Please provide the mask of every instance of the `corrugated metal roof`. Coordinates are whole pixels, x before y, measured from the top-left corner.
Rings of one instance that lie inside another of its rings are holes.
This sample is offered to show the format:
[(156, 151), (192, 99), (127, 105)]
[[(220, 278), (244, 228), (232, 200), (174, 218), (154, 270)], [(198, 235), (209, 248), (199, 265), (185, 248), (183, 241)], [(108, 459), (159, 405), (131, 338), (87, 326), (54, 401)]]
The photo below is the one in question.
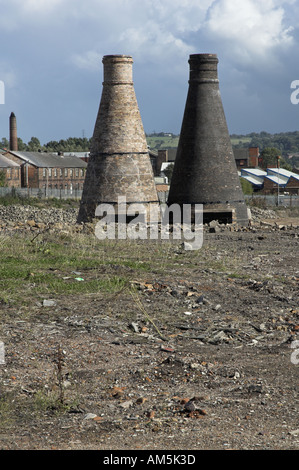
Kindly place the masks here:
[(267, 172), (263, 170), (255, 168), (242, 168), (241, 171), (241, 175), (248, 174), (256, 176), (266, 176), (267, 174)]
[(283, 168), (268, 168), (267, 171), (268, 175), (277, 174), (284, 176), (288, 178), (290, 178), (292, 176), (296, 175), (296, 174), (290, 171)]
[[(86, 152), (64, 152), (64, 156), (74, 156), (78, 158), (88, 158), (90, 156), (90, 152), (84, 151)], [(59, 154), (55, 152), (54, 155)]]
[(282, 176), (272, 175), (269, 175), (265, 176), (265, 179), (269, 179), (270, 180), (276, 184), (280, 185), (281, 186), (286, 186), (288, 182), (289, 178), (284, 177)]
[(259, 177), (252, 175), (254, 176), (241, 175), (242, 178), (248, 181), (252, 184), (256, 186), (262, 186), (263, 184), (263, 178), (259, 178)]
[(296, 174), (294, 172), (290, 178), (295, 178), (293, 179), (299, 180), (299, 174)]
[(38, 152), (8, 151), (26, 162), (31, 164), (37, 167), (46, 168), (87, 168), (87, 163), (77, 157), (68, 155), (67, 156), (57, 155), (50, 153), (42, 152)]

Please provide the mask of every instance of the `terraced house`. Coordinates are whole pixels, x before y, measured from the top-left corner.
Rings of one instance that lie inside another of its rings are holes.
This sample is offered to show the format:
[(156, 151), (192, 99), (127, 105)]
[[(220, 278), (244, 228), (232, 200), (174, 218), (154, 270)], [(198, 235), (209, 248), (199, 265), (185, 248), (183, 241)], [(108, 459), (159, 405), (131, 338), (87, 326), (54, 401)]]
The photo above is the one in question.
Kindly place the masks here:
[(16, 162), (9, 159), (4, 155), (5, 151), (0, 151), (0, 172), (4, 175), (4, 179), (3, 183), (2, 181), (0, 182), (5, 184), (5, 186), (17, 188), (21, 187), (21, 166), (17, 163)]
[(50, 153), (44, 152), (33, 152), (13, 150), (2, 150), (4, 158), (12, 163), (12, 168), (16, 163), (20, 170), (20, 186), (30, 188), (38, 188), (42, 190), (51, 189), (82, 190), (84, 181), (87, 164), (84, 160), (76, 156)]

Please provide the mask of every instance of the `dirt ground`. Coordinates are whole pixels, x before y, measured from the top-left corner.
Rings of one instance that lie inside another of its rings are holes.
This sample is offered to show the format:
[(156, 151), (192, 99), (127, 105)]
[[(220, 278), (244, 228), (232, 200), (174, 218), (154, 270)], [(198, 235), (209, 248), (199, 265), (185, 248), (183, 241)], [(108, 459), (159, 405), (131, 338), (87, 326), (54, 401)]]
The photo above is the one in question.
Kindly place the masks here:
[[(251, 230), (205, 230), (201, 257), (190, 263), (190, 256), (179, 243), (173, 244), (172, 253), (177, 259), (177, 267), (157, 276), (157, 272), (131, 273), (131, 280), (139, 297), (134, 300), (127, 291), (107, 295), (66, 297), (61, 296), (54, 305), (42, 308), (32, 304), (34, 321), (22, 320), (10, 310), (11, 321), (1, 325), (1, 339), (5, 345), (5, 364), (0, 365), (0, 397), (10, 397), (13, 404), (7, 411), (3, 400), (0, 430), (0, 446), (2, 450), (226, 450), (299, 450), (298, 390), (299, 366), (295, 340), (299, 340), (298, 263), (299, 237), (299, 218), (281, 219), (256, 219)], [(60, 396), (65, 408), (59, 409), (44, 402), (52, 395)], [(113, 269), (120, 273), (124, 266), (106, 267), (105, 275)], [(1, 305), (2, 312), (13, 307)]]

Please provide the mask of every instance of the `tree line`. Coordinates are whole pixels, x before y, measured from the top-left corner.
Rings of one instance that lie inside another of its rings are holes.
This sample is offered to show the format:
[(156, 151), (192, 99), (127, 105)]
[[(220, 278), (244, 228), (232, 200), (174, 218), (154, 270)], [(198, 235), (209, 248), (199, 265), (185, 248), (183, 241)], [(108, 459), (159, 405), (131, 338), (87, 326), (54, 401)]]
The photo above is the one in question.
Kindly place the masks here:
[(235, 142), (239, 140), (240, 141), (233, 146), (240, 148), (255, 147), (259, 147), (260, 151), (268, 147), (272, 147), (277, 148), (280, 152), (282, 156), (286, 156), (295, 153), (299, 153), (299, 131), (271, 134), (267, 132), (263, 131), (259, 133), (251, 133), (246, 135), (242, 135), (232, 134), (231, 137)]
[[(272, 134), (264, 131), (258, 133), (254, 132), (244, 135), (233, 134), (230, 136), (233, 142), (233, 147), (238, 148), (259, 147), (261, 153), (265, 148), (276, 148), (282, 158), (287, 160), (291, 154), (299, 153), (299, 131)], [(71, 137), (57, 141), (53, 140), (45, 144), (41, 144), (37, 137), (33, 137), (26, 143), (20, 138), (18, 138), (18, 147), (20, 151), (39, 151), (37, 150), (52, 152), (86, 152), (90, 150), (91, 142), (91, 138), (81, 137)], [(156, 133), (148, 134), (147, 137), (155, 136), (159, 136), (162, 140), (160, 148), (163, 148), (163, 137), (167, 137), (169, 143), (169, 138), (176, 139), (178, 135), (162, 132), (164, 133)], [(4, 136), (0, 142), (0, 148), (9, 148), (9, 142)], [(299, 157), (295, 155), (294, 160), (298, 159), (299, 164)]]
[[(34, 152), (38, 151), (51, 152), (88, 152), (90, 149), (91, 139), (84, 137), (81, 138), (77, 137), (70, 137), (67, 139), (62, 139), (58, 141), (53, 140), (43, 145), (42, 145), (37, 137), (31, 137), (28, 143), (23, 142), (22, 138), (18, 138), (18, 150), (23, 151), (29, 151)], [(4, 137), (0, 143), (0, 148), (9, 148), (9, 144), (8, 140)]]

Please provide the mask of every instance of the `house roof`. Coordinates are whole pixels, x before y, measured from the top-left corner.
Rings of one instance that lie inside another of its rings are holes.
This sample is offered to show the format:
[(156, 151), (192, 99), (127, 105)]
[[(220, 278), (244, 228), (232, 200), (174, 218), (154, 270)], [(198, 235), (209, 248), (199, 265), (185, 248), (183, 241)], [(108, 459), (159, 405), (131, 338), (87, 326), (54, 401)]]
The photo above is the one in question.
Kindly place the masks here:
[(291, 171), (287, 170), (283, 168), (267, 168), (267, 171), (268, 175), (272, 175), (272, 174), (286, 177), (288, 178), (294, 175), (295, 174)]
[(241, 159), (245, 159), (249, 158), (249, 149), (247, 148), (233, 148), (233, 150), (234, 156), (236, 160)]
[(255, 186), (262, 186), (264, 181), (262, 180), (264, 179), (253, 175), (252, 176), (242, 175), (241, 177), (246, 180), (248, 181)]
[(76, 156), (68, 155), (65, 156), (61, 155), (57, 155), (52, 153), (42, 152), (13, 151), (10, 151), (5, 154), (9, 159), (9, 154), (12, 154), (26, 162), (34, 166), (44, 168), (86, 168), (88, 164)]
[[(74, 151), (76, 152), (64, 152), (64, 156), (73, 156), (79, 158), (88, 158), (90, 156), (90, 152), (88, 151), (84, 151), (80, 152)], [(57, 154), (59, 154), (55, 152), (55, 156)]]
[(244, 176), (248, 175), (249, 176), (253, 176), (262, 177), (267, 175), (267, 172), (263, 170), (256, 168), (243, 168), (245, 169), (241, 169), (241, 175)]
[(295, 179), (299, 181), (299, 174), (290, 171), (282, 168), (267, 168), (267, 172), (259, 169), (255, 169), (247, 168), (241, 170), (240, 176), (248, 181), (254, 185), (262, 185), (265, 179), (269, 180), (276, 184), (278, 184), (283, 187), (287, 185), (291, 177)]
[(168, 162), (174, 162), (176, 158), (177, 150), (177, 148), (169, 148), (168, 151)]
[(281, 176), (267, 174), (269, 175), (265, 176), (265, 179), (269, 180), (276, 184), (279, 184), (281, 186), (285, 186), (288, 182), (289, 178), (288, 178)]
[(9, 159), (3, 154), (0, 151), (0, 168), (7, 168), (18, 167), (21, 166), (17, 163)]

